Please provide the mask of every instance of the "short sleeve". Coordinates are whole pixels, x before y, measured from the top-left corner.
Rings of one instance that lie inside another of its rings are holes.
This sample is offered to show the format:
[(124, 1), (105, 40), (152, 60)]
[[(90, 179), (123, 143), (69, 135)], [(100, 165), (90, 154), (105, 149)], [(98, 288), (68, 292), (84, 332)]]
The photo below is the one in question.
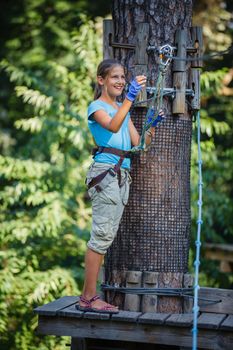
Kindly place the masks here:
[(95, 123), (95, 120), (93, 119), (93, 115), (96, 111), (101, 110), (105, 110), (103, 106), (104, 105), (102, 105), (96, 100), (97, 101), (93, 101), (88, 107), (87, 113), (88, 115), (88, 119), (89, 123)]

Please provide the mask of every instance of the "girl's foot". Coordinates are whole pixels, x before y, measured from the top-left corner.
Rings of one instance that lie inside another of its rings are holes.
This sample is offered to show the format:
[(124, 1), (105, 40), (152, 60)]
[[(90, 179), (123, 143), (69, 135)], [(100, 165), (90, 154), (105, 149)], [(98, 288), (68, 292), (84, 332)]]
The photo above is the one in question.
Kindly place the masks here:
[(87, 299), (81, 295), (79, 301), (75, 306), (78, 310), (83, 311), (95, 312), (104, 313), (109, 313), (114, 314), (119, 312), (118, 307), (107, 303), (105, 301), (101, 300), (99, 295), (96, 295), (90, 299)]

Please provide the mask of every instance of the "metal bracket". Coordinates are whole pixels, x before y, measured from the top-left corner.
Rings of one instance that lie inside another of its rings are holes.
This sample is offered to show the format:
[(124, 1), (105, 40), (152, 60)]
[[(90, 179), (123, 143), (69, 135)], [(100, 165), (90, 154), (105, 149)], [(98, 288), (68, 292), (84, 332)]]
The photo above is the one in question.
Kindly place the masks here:
[[(148, 46), (147, 49), (147, 51), (155, 51), (159, 53), (160, 49), (160, 47), (152, 46)], [(187, 53), (197, 53), (197, 48), (191, 47), (187, 47), (186, 49)], [(172, 49), (175, 51), (177, 51), (177, 47), (176, 46), (172, 46)]]
[[(176, 89), (172, 88), (164, 88), (162, 91), (163, 96), (171, 96), (172, 99), (174, 99), (176, 94)], [(186, 89), (185, 91), (185, 95), (188, 96), (194, 97), (195, 93), (194, 90), (190, 89)], [(158, 90), (154, 87), (148, 87), (147, 86), (146, 91), (151, 94), (156, 93), (156, 90)]]

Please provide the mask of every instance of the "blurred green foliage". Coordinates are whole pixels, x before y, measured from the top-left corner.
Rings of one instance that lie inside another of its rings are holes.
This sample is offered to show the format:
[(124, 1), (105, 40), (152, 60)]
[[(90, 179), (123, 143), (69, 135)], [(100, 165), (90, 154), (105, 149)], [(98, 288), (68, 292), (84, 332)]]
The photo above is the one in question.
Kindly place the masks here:
[(92, 142), (86, 126), (86, 107), (92, 96), (97, 64), (101, 60), (102, 48), (102, 24), (99, 20), (91, 21), (84, 15), (77, 12), (77, 3), (70, 1), (64, 1), (28, 0), (20, 4), (12, 4), (13, 8), (6, 7), (11, 14), (7, 19), (11, 25), (11, 32), (6, 34), (5, 46), (1, 50), (2, 57), (1, 66), (1, 97), (2, 103), (0, 113), (2, 127), (0, 137), (1, 152), (0, 161), (1, 184), (0, 189), (0, 337), (0, 349), (61, 349), (65, 340), (57, 339), (52, 337), (40, 339), (34, 335), (37, 317), (32, 312), (34, 307), (64, 295), (79, 295), (83, 277), (83, 261), (90, 220), (90, 208), (85, 199), (85, 174), (91, 158), (90, 153)]
[[(90, 207), (86, 200), (84, 181), (86, 171), (91, 159), (90, 152), (92, 145), (86, 122), (86, 106), (92, 98), (96, 67), (102, 56), (102, 24), (100, 19), (89, 20), (85, 13), (94, 18), (96, 13), (105, 15), (107, 8), (102, 9), (92, 2), (64, 0), (24, 0), (20, 2), (10, 0), (3, 2), (0, 25), (3, 34), (0, 39), (1, 70), (0, 81), (0, 121), (1, 125), (0, 138), (0, 177), (0, 335), (0, 348), (5, 350), (64, 349), (65, 340), (52, 337), (39, 337), (35, 335), (36, 319), (32, 312), (34, 307), (64, 295), (75, 295), (80, 293), (83, 277), (83, 259), (90, 226)], [(224, 92), (226, 87), (231, 89), (231, 83), (225, 84), (225, 77), (230, 74), (229, 56), (207, 62), (202, 75), (202, 140), (204, 188), (204, 220), (202, 241), (232, 243), (232, 164), (233, 153), (232, 144), (233, 109), (232, 98)], [(204, 33), (221, 33), (221, 41), (218, 35), (211, 36), (211, 45), (205, 40), (206, 50), (226, 48), (231, 34), (228, 3), (220, 9), (219, 1), (212, 0), (208, 13), (209, 19), (205, 24)], [(230, 275), (219, 273), (217, 263), (206, 261), (203, 256), (201, 267), (201, 285), (229, 287), (232, 282)], [(194, 260), (193, 242), (195, 238), (197, 210), (197, 147), (194, 135), (192, 165), (192, 211), (193, 215), (192, 246), (190, 253), (190, 271)], [(194, 23), (207, 10), (203, 0), (194, 9)], [(216, 26), (216, 7), (220, 15), (220, 27)]]

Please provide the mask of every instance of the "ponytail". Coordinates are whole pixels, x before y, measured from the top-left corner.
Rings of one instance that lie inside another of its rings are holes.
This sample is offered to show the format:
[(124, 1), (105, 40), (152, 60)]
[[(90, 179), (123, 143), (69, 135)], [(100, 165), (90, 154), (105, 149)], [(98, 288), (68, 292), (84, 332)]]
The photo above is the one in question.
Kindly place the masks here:
[(102, 90), (101, 86), (97, 83), (96, 82), (94, 93), (94, 100), (96, 100), (101, 96)]

